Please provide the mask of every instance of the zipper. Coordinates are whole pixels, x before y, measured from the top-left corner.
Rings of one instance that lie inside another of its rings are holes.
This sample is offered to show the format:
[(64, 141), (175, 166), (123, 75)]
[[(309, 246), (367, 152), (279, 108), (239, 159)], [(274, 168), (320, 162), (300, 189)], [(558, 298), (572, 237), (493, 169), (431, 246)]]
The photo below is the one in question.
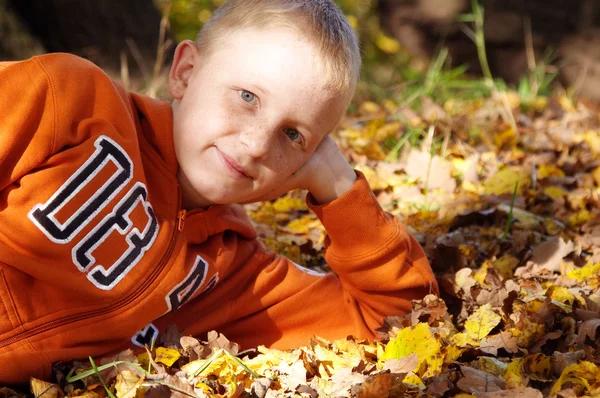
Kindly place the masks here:
[[(48, 331), (52, 329), (58, 328), (66, 324), (77, 322), (87, 319), (108, 314), (128, 305), (145, 293), (147, 289), (155, 280), (164, 268), (170, 257), (175, 247), (179, 233), (183, 230), (186, 214), (186, 210), (179, 210), (177, 216), (173, 233), (165, 254), (161, 260), (158, 266), (154, 268), (148, 278), (145, 278), (143, 283), (130, 295), (124, 299), (113, 304), (96, 310), (69, 315), (32, 328), (0, 342), (0, 348), (4, 347), (19, 341)], [(178, 203), (181, 203), (181, 192), (179, 191)]]

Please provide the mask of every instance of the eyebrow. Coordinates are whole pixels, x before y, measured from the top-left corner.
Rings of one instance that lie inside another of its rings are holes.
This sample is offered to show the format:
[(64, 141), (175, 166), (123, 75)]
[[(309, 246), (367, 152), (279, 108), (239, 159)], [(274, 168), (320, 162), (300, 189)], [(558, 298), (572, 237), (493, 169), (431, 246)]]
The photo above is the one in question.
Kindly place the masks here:
[(250, 88), (259, 92), (267, 95), (271, 95), (271, 93), (266, 89), (258, 85), (254, 84), (250, 84)]

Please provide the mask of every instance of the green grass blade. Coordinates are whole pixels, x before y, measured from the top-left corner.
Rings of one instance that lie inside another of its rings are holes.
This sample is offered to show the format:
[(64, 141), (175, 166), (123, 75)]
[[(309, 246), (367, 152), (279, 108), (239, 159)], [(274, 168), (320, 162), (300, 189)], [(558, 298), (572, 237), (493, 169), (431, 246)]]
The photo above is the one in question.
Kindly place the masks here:
[(100, 381), (110, 398), (116, 398), (107, 386), (104, 381), (99, 372), (99, 370), (96, 366), (94, 361), (92, 357), (90, 355), (89, 360), (90, 362), (96, 375)]
[[(149, 375), (149, 373), (138, 365), (127, 361), (115, 361), (78, 374), (72, 377), (66, 376), (66, 383), (71, 383), (89, 376), (96, 374), (96, 368), (98, 371), (102, 371), (120, 364), (124, 364), (129, 366), (143, 374)], [(71, 374), (72, 372), (68, 373)]]
[(508, 218), (506, 223), (504, 232), (502, 236), (502, 240), (506, 239), (507, 236), (512, 222), (514, 204), (518, 187), (520, 181), (516, 181), (513, 193), (511, 200), (511, 203)]

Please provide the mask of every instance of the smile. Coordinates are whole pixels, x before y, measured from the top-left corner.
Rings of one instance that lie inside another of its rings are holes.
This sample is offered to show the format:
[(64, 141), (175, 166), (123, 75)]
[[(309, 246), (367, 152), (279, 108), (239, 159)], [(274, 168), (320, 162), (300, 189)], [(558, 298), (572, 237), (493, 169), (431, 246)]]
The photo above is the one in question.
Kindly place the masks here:
[(217, 148), (217, 152), (223, 163), (225, 167), (231, 176), (238, 179), (251, 178), (240, 165), (228, 156), (222, 152)]

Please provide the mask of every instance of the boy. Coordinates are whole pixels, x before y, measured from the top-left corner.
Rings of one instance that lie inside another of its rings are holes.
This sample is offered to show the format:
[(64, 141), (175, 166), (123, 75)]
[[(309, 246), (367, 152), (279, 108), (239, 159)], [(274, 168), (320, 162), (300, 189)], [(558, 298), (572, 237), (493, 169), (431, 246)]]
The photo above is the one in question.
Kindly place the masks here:
[[(231, 0), (219, 9), (194, 42), (184, 41), (177, 47), (169, 77), (172, 105), (126, 92), (92, 64), (67, 54), (54, 54), (3, 65), (0, 74), (0, 290), (0, 383), (22, 382), (33, 376), (47, 378), (53, 361), (102, 355), (149, 342), (173, 323), (187, 335), (201, 335), (214, 328), (245, 348), (261, 344), (282, 348), (305, 344), (314, 333), (333, 340), (350, 334), (370, 338), (385, 316), (410, 311), (410, 302), (438, 289), (421, 248), (393, 217), (382, 211), (362, 175), (354, 172), (327, 134), (336, 126), (352, 96), (361, 62), (354, 32), (330, 0)], [(328, 230), (326, 259), (336, 274), (316, 275), (273, 253), (266, 252), (239, 203), (273, 198), (292, 188), (308, 188), (307, 202)]]

